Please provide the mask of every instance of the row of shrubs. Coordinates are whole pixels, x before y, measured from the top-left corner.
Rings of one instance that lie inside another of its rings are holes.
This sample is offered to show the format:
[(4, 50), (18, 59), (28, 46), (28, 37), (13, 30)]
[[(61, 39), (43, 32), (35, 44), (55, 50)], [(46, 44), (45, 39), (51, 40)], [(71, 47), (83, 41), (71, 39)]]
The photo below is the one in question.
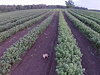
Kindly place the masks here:
[(53, 14), (50, 16), (42, 22), (42, 23), (31, 30), (23, 37), (18, 40), (17, 42), (10, 46), (11, 47), (7, 49), (7, 50), (3, 55), (0, 60), (0, 73), (1, 75), (5, 75), (6, 72), (10, 72), (11, 68), (14, 64), (17, 64), (15, 63), (21, 61), (21, 57), (20, 59), (21, 55), (23, 55), (26, 51), (26, 50), (30, 49), (32, 45), (37, 41), (35, 40), (39, 37), (40, 33), (41, 35), (43, 31), (48, 27), (52, 20), (54, 14)]
[[(71, 15), (71, 14), (66, 11), (64, 12), (68, 15), (67, 16), (70, 20), (80, 31), (81, 32), (91, 41), (95, 44), (97, 48), (100, 48), (100, 34), (96, 32), (89, 27), (87, 26), (82, 22), (75, 17)], [(99, 49), (98, 50), (100, 53)]]
[(6, 31), (7, 30), (13, 27), (24, 23), (25, 22), (35, 18), (38, 16), (39, 16), (45, 12), (43, 12), (39, 13), (41, 12), (37, 13), (36, 15), (30, 15), (26, 17), (18, 19), (18, 20), (12, 23), (10, 23), (10, 22), (4, 25), (0, 26), (0, 32)]
[(32, 15), (36, 15), (38, 13), (42, 12), (46, 12), (48, 10), (37, 10), (31, 11), (33, 10), (30, 10), (26, 11), (19, 11), (13, 12), (5, 13), (1, 15), (0, 16), (0, 26), (3, 25), (7, 24), (8, 23), (12, 23), (22, 18), (29, 17), (29, 14), (31, 16)]
[(9, 20), (5, 20), (1, 22), (0, 21), (0, 26), (4, 25), (8, 23), (12, 23), (22, 18), (27, 17), (30, 15), (31, 17), (32, 14), (35, 15), (32, 13), (30, 13), (26, 15), (26, 13), (23, 15), (17, 15), (19, 16), (12, 18), (7, 19)]
[(56, 57), (57, 63), (56, 70), (58, 74), (59, 75), (83, 75), (83, 70), (81, 64), (81, 59), (82, 55), (79, 48), (77, 46), (76, 40), (74, 38), (69, 27), (68, 26), (68, 25), (65, 20), (63, 15), (62, 12), (60, 12), (59, 17), (59, 21), (58, 34), (59, 32), (58, 37), (58, 43), (55, 49), (56, 51)]
[(96, 23), (96, 22), (89, 19), (85, 17), (75, 13), (69, 10), (68, 12), (70, 13), (77, 18), (82, 22), (84, 23), (92, 29), (97, 32), (100, 33), (100, 25)]
[(37, 22), (42, 19), (47, 15), (48, 15), (49, 12), (45, 14), (30, 20), (23, 23), (24, 24), (18, 25), (6, 31), (0, 33), (0, 42), (2, 42), (13, 35), (19, 31), (29, 27), (31, 26)]
[(72, 11), (75, 13), (85, 17), (89, 19), (94, 21), (100, 25), (100, 20), (99, 20), (95, 18), (90, 16), (83, 12), (82, 14), (80, 11), (79, 9), (79, 11), (71, 10)]
[(83, 10), (76, 10), (72, 9), (75, 11), (81, 11), (79, 12), (85, 15), (90, 16), (99, 20), (100, 20), (100, 12), (91, 11)]

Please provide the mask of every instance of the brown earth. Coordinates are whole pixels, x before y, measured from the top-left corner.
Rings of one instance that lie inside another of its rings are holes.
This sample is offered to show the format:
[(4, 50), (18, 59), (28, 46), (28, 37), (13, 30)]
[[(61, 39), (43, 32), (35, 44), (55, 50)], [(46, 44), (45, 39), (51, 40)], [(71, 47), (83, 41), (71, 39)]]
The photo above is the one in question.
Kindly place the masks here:
[(35, 27), (48, 17), (50, 14), (49, 14), (42, 19), (37, 22), (31, 26), (16, 33), (6, 40), (0, 43), (0, 58), (6, 50), (8, 48), (14, 43), (26, 34), (29, 32), (27, 31), (29, 31), (34, 27)]
[[(22, 59), (22, 61), (18, 64), (17, 65), (17, 66), (12, 69), (11, 74), (12, 75), (57, 75), (56, 70), (55, 72), (56, 68), (55, 53), (55, 52), (54, 48), (57, 42), (57, 37), (58, 33), (57, 32), (58, 18), (58, 14), (54, 14), (56, 15), (54, 16), (51, 23), (48, 28), (44, 31), (42, 35), (40, 35), (36, 42), (31, 49), (28, 50), (28, 51)], [(45, 54), (43, 53), (47, 53), (49, 54), (49, 58), (47, 59), (43, 59), (42, 54)]]

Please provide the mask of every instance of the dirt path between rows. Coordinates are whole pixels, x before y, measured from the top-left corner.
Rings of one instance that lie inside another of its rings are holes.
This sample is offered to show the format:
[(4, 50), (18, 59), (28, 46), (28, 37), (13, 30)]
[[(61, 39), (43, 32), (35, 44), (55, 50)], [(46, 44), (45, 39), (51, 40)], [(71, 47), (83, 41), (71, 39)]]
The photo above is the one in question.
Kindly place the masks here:
[(82, 60), (82, 65), (84, 69), (85, 67), (85, 73), (83, 74), (88, 75), (100, 75), (100, 58), (99, 58), (93, 54), (92, 50), (96, 50), (96, 48), (94, 48), (91, 42), (87, 39), (86, 38), (80, 31), (79, 33), (79, 31), (72, 23), (67, 17), (64, 13), (64, 15), (66, 20), (69, 26), (70, 27), (73, 34), (76, 39), (76, 40), (81, 51), (83, 55)]
[[(46, 29), (42, 35), (40, 35), (40, 36), (37, 40), (35, 44), (33, 46), (27, 53), (23, 58), (23, 60), (11, 71), (11, 75), (55, 75), (57, 74), (55, 70), (56, 68), (55, 54), (54, 47), (56, 45), (57, 41), (57, 32), (58, 14), (56, 14), (53, 18), (51, 23), (47, 29)], [(43, 59), (42, 55), (43, 53), (47, 53), (49, 54), (49, 58), (47, 60)]]
[(48, 17), (50, 14), (49, 14), (46, 16), (45, 17), (34, 24), (26, 29), (20, 31), (16, 33), (9, 38), (3, 42), (0, 43), (0, 58), (6, 50), (8, 48), (14, 43), (26, 34), (29, 32), (27, 31), (29, 31), (34, 27), (35, 27)]

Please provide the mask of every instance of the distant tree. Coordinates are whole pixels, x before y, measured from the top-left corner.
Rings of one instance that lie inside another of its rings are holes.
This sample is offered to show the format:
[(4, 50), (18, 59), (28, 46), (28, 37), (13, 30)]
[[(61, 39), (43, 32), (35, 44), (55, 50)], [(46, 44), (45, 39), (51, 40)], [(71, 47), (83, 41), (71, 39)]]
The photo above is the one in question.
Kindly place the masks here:
[(71, 8), (75, 7), (74, 2), (71, 0), (67, 0), (69, 1), (65, 1), (65, 3), (67, 7), (67, 8)]

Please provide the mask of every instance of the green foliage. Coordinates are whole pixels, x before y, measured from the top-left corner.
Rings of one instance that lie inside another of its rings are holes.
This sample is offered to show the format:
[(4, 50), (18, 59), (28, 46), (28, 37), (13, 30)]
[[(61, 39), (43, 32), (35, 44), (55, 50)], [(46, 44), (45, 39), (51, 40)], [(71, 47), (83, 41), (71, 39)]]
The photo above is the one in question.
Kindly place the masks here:
[(58, 74), (59, 75), (83, 75), (83, 70), (81, 64), (81, 59), (82, 55), (79, 48), (77, 46), (76, 40), (74, 39), (70, 29), (67, 24), (62, 13), (63, 12), (60, 12), (59, 17), (59, 23), (58, 34), (59, 32), (58, 37), (58, 43), (56, 47), (56, 57), (57, 63), (56, 70)]
[(100, 20), (100, 12), (91, 11), (85, 10), (80, 10), (74, 9), (74, 11), (79, 11), (79, 13), (81, 13), (87, 16), (93, 17), (94, 18)]
[[(70, 11), (73, 11), (75, 13), (85, 17), (93, 21), (94, 21), (100, 25), (100, 20), (97, 19), (91, 16), (87, 15), (86, 11), (81, 12), (81, 10), (70, 9), (72, 10)], [(91, 15), (91, 12), (90, 13)], [(94, 15), (95, 15), (95, 14), (94, 13)]]
[(100, 33), (100, 25), (96, 23), (96, 22), (89, 19), (83, 16), (77, 14), (69, 10), (68, 12), (70, 13), (77, 18), (88, 26), (95, 31), (99, 33)]
[(22, 24), (16, 26), (6, 31), (0, 33), (0, 42), (4, 41), (5, 40), (17, 32), (21, 30), (29, 27), (30, 26), (31, 26), (40, 20), (48, 14), (48, 13), (45, 14), (40, 16), (36, 18), (30, 19), (32, 20), (27, 21)]
[(18, 40), (17, 42), (10, 46), (7, 50), (3, 55), (0, 60), (0, 65), (1, 63), (0, 68), (0, 73), (4, 75), (5, 75), (6, 72), (9, 72), (13, 64), (17, 64), (15, 63), (21, 60), (20, 56), (24, 54), (22, 53), (26, 53), (24, 52), (29, 49), (35, 42), (39, 35), (47, 28), (50, 23), (52, 19), (53, 15), (50, 16), (39, 25), (28, 32), (28, 34), (27, 34), (23, 37)]
[(100, 34), (96, 32), (89, 27), (87, 26), (79, 20), (66, 11), (65, 11), (67, 15), (70, 20), (80, 31), (81, 32), (91, 41), (99, 48), (100, 48)]
[(6, 13), (2, 13), (0, 16), (0, 26), (3, 25), (8, 24), (6, 23), (11, 23), (15, 22), (20, 19), (22, 18), (29, 17), (29, 14), (31, 16), (32, 15), (36, 15), (37, 13), (49, 11), (45, 9), (40, 10), (42, 9), (33, 9), (31, 10), (24, 10), (11, 12)]
[(24, 23), (25, 22), (26, 22), (39, 16), (45, 12), (40, 12), (42, 13), (39, 12), (34, 15), (32, 15), (32, 14), (26, 17), (22, 18), (19, 19), (12, 23), (13, 22), (6, 23), (8, 24), (2, 25), (0, 27), (0, 32), (7, 30), (11, 28), (19, 25)]

